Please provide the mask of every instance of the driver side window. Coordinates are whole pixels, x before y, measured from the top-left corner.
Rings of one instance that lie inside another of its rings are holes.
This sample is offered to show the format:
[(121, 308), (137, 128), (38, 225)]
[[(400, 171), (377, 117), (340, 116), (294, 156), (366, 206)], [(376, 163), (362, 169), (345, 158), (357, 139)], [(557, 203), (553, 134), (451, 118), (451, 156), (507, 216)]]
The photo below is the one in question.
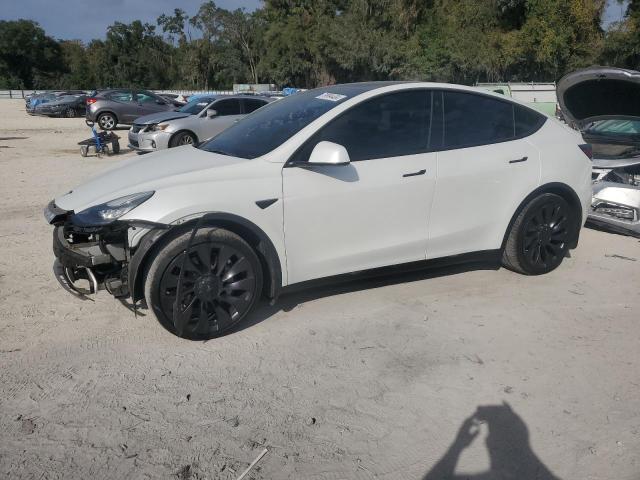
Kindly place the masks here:
[(431, 113), (431, 92), (426, 90), (410, 90), (380, 96), (363, 102), (351, 108), (325, 126), (307, 141), (292, 157), (293, 162), (306, 162), (316, 144), (322, 141), (329, 141), (345, 146), (352, 162), (409, 155), (427, 152)]

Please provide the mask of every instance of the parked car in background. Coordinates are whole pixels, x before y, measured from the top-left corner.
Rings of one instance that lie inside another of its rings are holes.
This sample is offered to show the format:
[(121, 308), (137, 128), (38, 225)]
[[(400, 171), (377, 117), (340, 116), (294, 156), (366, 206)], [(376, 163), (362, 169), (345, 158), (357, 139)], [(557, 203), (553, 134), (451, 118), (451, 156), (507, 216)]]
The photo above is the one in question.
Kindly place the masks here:
[[(225, 95), (216, 97), (200, 97), (196, 102), (188, 104), (188, 108), (181, 112), (154, 114), (136, 119), (129, 133), (129, 147), (142, 152), (149, 152), (183, 145), (194, 144), (204, 141), (218, 134), (246, 115), (269, 103), (274, 100), (268, 97), (246, 96), (234, 96)], [(204, 100), (212, 100), (206, 104)]]
[(585, 141), (591, 144), (593, 149), (593, 197), (588, 219), (590, 223), (615, 232), (640, 237), (640, 72), (608, 67), (593, 67), (567, 74), (558, 82), (558, 94), (561, 108), (568, 123), (581, 131)]
[(36, 94), (25, 97), (25, 107), (26, 111), (30, 114), (36, 114), (35, 110), (38, 105), (49, 102), (54, 101), (64, 96), (71, 95), (84, 95), (86, 92), (79, 90), (66, 90), (64, 91), (59, 91), (47, 92), (39, 94)]
[(51, 101), (37, 105), (34, 110), (34, 114), (55, 117), (64, 117), (71, 118), (79, 116), (84, 116), (86, 111), (86, 95), (65, 95)]
[(115, 296), (143, 300), (165, 328), (178, 335), (191, 338), (211, 338), (225, 333), (249, 314), (262, 294), (274, 300), (286, 286), (321, 278), (397, 265), (407, 269), (484, 259), (527, 275), (546, 274), (559, 266), (570, 249), (575, 248), (591, 201), (591, 160), (579, 133), (525, 105), (500, 95), (451, 84), (370, 82), (325, 87), (292, 95), (261, 108), (201, 145), (165, 151), (117, 167), (54, 199), (45, 210), (46, 221), (54, 225), (54, 250), (59, 280), (71, 291), (88, 280), (93, 293), (103, 288)]
[(544, 83), (524, 82), (518, 83), (506, 82), (504, 83), (479, 83), (475, 85), (481, 89), (498, 93), (525, 103), (537, 110), (550, 116), (556, 116), (557, 103), (556, 88), (555, 83)]
[(177, 106), (182, 106), (186, 104), (187, 102), (185, 101), (183, 96), (179, 94), (167, 93), (159, 93), (160, 96), (168, 100)]
[(131, 125), (135, 119), (141, 116), (157, 112), (174, 110), (178, 105), (172, 101), (146, 90), (118, 89), (99, 91), (97, 95), (87, 98), (87, 102), (86, 119), (97, 123), (99, 127), (105, 130), (110, 130), (121, 124)]

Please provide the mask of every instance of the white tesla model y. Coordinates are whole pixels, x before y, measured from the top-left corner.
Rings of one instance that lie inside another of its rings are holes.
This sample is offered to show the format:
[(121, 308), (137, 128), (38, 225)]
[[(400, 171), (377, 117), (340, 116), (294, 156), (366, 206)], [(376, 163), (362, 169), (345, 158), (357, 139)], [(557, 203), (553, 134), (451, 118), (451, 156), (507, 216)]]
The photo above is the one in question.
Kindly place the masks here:
[(483, 254), (515, 271), (531, 275), (547, 273), (559, 266), (568, 250), (575, 247), (591, 201), (590, 149), (576, 132), (526, 106), (499, 95), (458, 85), (399, 82), (337, 85), (296, 94), (261, 108), (204, 144), (177, 148), (131, 160), (53, 200), (44, 212), (54, 229), (54, 249), (59, 280), (72, 292), (86, 294), (105, 288), (112, 295), (146, 303), (168, 330), (191, 339), (221, 335), (244, 318), (262, 295), (274, 300), (284, 287), (312, 280), (397, 265), (429, 265), (431, 260), (458, 262)]

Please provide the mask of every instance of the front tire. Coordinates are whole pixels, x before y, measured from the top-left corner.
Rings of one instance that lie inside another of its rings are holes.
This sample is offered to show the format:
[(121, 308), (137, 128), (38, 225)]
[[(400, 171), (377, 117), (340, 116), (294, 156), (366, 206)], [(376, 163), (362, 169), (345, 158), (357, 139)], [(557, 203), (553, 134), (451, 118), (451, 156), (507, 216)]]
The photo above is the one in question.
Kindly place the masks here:
[(545, 193), (531, 200), (518, 215), (511, 228), (503, 254), (502, 262), (505, 267), (516, 272), (528, 275), (538, 275), (550, 272), (559, 266), (573, 243), (576, 234), (575, 221), (575, 213), (566, 200), (558, 195), (550, 193)]
[[(189, 249), (188, 258), (184, 257), (192, 232), (187, 231), (164, 245), (151, 263), (145, 279), (145, 296), (147, 304), (161, 324), (172, 333), (189, 339), (206, 339), (221, 336), (244, 319), (253, 308), (262, 290), (262, 272), (260, 262), (255, 252), (241, 237), (224, 229), (205, 227), (199, 229)], [(179, 302), (176, 303), (179, 277), (182, 276)]]
[(194, 145), (197, 141), (195, 137), (192, 133), (184, 131), (185, 132), (179, 132), (172, 137), (169, 143), (169, 148), (172, 148), (185, 145)]

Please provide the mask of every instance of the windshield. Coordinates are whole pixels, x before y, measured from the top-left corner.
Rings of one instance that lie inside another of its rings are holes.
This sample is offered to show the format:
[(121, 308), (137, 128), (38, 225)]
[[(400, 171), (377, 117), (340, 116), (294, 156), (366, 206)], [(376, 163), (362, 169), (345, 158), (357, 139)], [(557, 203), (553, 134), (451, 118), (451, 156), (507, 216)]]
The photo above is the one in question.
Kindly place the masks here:
[(352, 97), (372, 88), (366, 84), (354, 84), (327, 87), (294, 94), (288, 97), (271, 103), (257, 110), (199, 147), (206, 151), (248, 159), (252, 159), (262, 156), (276, 148), (312, 122), (330, 110)]
[(195, 100), (189, 102), (176, 111), (190, 114), (194, 115), (199, 113), (210, 103), (216, 99), (214, 98), (206, 97), (202, 97)]
[(599, 135), (609, 135), (632, 136), (640, 134), (640, 120), (605, 120), (593, 122), (586, 130), (586, 133)]

